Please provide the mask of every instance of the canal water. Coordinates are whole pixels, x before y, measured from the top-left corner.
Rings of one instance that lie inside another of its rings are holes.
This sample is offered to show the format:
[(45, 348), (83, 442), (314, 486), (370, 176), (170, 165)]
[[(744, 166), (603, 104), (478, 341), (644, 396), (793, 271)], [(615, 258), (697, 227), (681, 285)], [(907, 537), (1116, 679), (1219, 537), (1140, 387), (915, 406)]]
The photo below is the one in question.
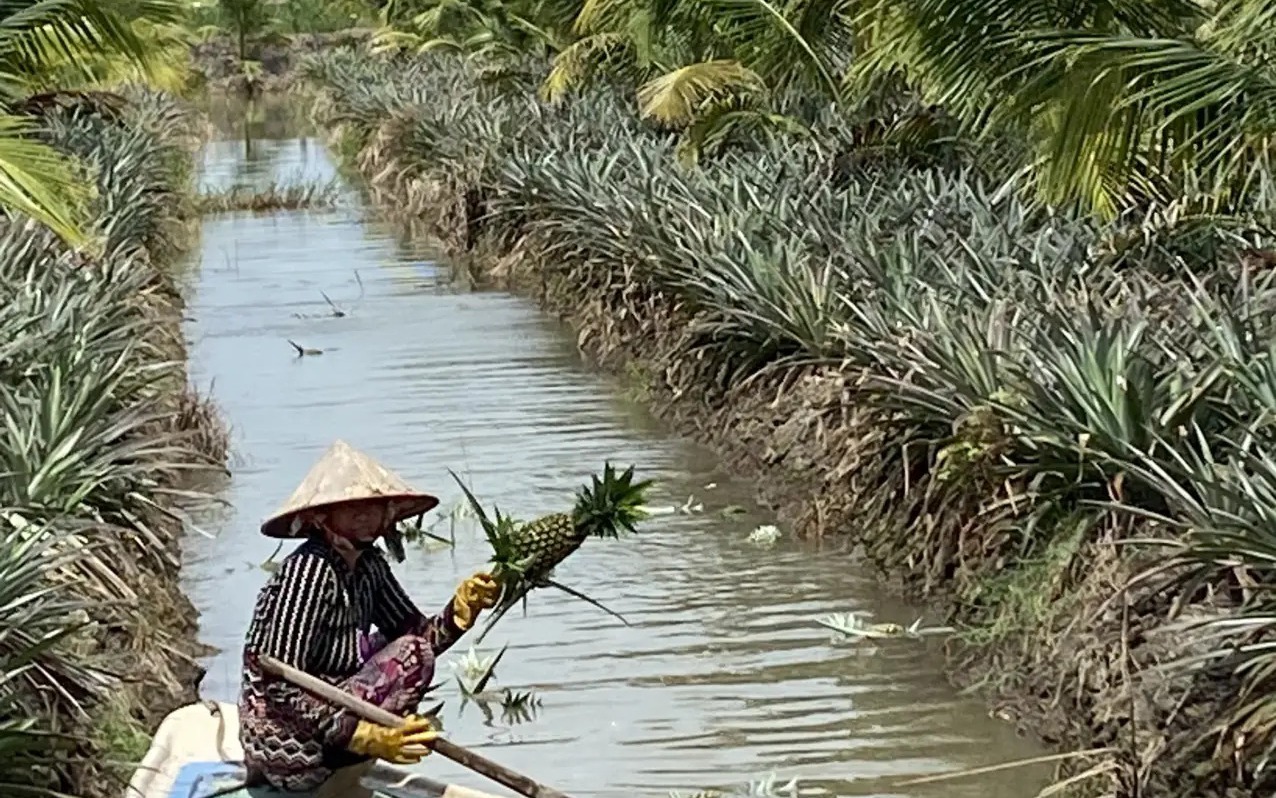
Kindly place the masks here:
[[(830, 612), (869, 611), (880, 621), (911, 622), (917, 610), (886, 599), (871, 574), (843, 554), (820, 552), (784, 539), (771, 547), (749, 541), (750, 531), (773, 520), (751, 503), (751, 487), (723, 470), (710, 453), (669, 433), (637, 406), (624, 386), (582, 364), (569, 333), (519, 296), (457, 289), (432, 251), (375, 219), (349, 187), (336, 210), (222, 214), (204, 219), (199, 268), (192, 273), (187, 328), (195, 383), (211, 390), (232, 428), (232, 475), (219, 496), (226, 506), (202, 520), (205, 532), (186, 541), (186, 587), (201, 613), (203, 640), (220, 650), (208, 659), (203, 698), (235, 700), (239, 650), (254, 600), (279, 545), (256, 532), (260, 521), (279, 506), (326, 447), (338, 437), (376, 456), (417, 486), (441, 496), (434, 532), (456, 544), (411, 545), (396, 573), (424, 610), (441, 608), (459, 581), (484, 565), (488, 552), (472, 520), (455, 511), (461, 496), (447, 469), (460, 473), (483, 501), (525, 518), (570, 507), (573, 491), (608, 460), (637, 466), (660, 483), (652, 504), (704, 509), (652, 517), (635, 539), (589, 543), (561, 569), (560, 578), (626, 616), (629, 627), (581, 601), (546, 590), (533, 595), (526, 616), (513, 610), (482, 643), (482, 655), (509, 646), (490, 689), (533, 692), (540, 704), (521, 714), (462, 700), (452, 672), (470, 648), (466, 640), (442, 658), (436, 679), (450, 738), (579, 798), (628, 798), (727, 787), (774, 774), (780, 783), (796, 778), (801, 795), (1027, 798), (1044, 783), (1042, 770), (1018, 769), (934, 784), (897, 788), (900, 780), (1033, 756), (1040, 751), (946, 684), (935, 644), (895, 640), (874, 648), (834, 640), (813, 619)], [(202, 181), (208, 186), (336, 179), (336, 167), (320, 141), (297, 128), (292, 110), (259, 107), (233, 115), (204, 150)], [(417, 767), (437, 779), (492, 788), (453, 764), (433, 756)], [(290, 341), (322, 354), (298, 357)]]

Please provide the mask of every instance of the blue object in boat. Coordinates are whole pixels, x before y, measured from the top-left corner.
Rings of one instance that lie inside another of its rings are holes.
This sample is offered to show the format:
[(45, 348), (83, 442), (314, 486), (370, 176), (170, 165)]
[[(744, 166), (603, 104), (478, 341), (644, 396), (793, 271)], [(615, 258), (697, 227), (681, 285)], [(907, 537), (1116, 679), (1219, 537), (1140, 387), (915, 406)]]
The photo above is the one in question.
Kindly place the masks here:
[(189, 762), (181, 768), (173, 782), (170, 798), (204, 798), (242, 781), (244, 776), (243, 767), (230, 763), (214, 761), (210, 762)]
[[(206, 762), (192, 762), (183, 766), (174, 780), (169, 798), (207, 798), (243, 782), (244, 767), (231, 763), (210, 761)], [(219, 798), (313, 798), (315, 792), (286, 792), (267, 786), (241, 787), (241, 788), (219, 795)], [(399, 798), (395, 794), (378, 790), (372, 794), (377, 798)]]

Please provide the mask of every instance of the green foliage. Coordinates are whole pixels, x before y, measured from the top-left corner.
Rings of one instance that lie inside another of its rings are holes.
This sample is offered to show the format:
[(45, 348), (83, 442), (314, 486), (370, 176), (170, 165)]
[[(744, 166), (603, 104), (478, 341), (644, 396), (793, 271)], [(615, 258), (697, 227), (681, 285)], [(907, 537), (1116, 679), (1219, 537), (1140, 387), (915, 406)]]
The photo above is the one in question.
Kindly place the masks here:
[[(157, 502), (177, 486), (179, 473), (201, 459), (173, 424), (172, 394), (185, 386), (184, 369), (155, 323), (155, 308), (173, 288), (155, 263), (180, 243), (189, 154), (193, 125), (169, 99), (133, 93), (120, 111), (106, 112), (89, 106), (46, 112), (43, 139), (55, 151), (75, 155), (94, 186), (90, 234), (102, 244), (96, 258), (69, 249), (50, 231), (21, 219), (0, 223), (0, 426), (5, 432), (0, 450), (0, 583), (0, 705), (6, 707), (0, 727), (0, 793), (41, 796), (51, 790), (83, 794), (68, 769), (90, 744), (117, 746), (107, 757), (125, 759), (141, 746), (136, 723), (107, 699), (118, 693), (113, 661), (105, 660), (100, 638), (105, 627), (118, 639), (140, 631), (143, 590), (148, 580), (175, 567), (174, 524)], [(147, 629), (157, 650), (172, 643), (167, 629)], [(128, 657), (141, 673), (154, 666), (132, 651)]]
[[(474, 225), (486, 244), (534, 253), (547, 289), (615, 303), (614, 323), (662, 337), (671, 390), (727, 392), (753, 380), (775, 389), (778, 403), (814, 374), (837, 373), (840, 398), (828, 413), (860, 418), (838, 438), (853, 454), (833, 489), (857, 491), (853, 528), (880, 564), (908, 575), (920, 589), (953, 591), (965, 602), (970, 638), (985, 641), (1080, 635), (1064, 612), (1072, 601), (1110, 600), (1135, 572), (1128, 599), (1145, 619), (1186, 611), (1201, 620), (1143, 657), (1187, 669), (1213, 703), (1193, 709), (1191, 738), (1158, 765), (1261, 791), (1276, 740), (1276, 663), (1271, 645), (1276, 615), (1276, 457), (1275, 242), (1259, 207), (1220, 212), (1208, 203), (1180, 200), (1153, 211), (1127, 209), (1111, 222), (1042, 208), (964, 146), (938, 135), (890, 137), (878, 109), (850, 121), (835, 109), (809, 115), (808, 136), (783, 142), (750, 130), (694, 170), (676, 163), (677, 139), (640, 121), (610, 85), (589, 86), (572, 104), (546, 104), (533, 93), (546, 69), (532, 58), (515, 65), (523, 75), (495, 88), (483, 62), (436, 55), (382, 61), (347, 52), (313, 60), (308, 74), (326, 89), (319, 108), (385, 190), (420, 209), (423, 187), (465, 199), (465, 237), (457, 236), (452, 215), (440, 216), (439, 233), (472, 247)], [(1121, 624), (1106, 613), (1083, 636), (1103, 656), (1120, 656)], [(643, 327), (655, 295), (677, 305), (679, 336)], [(1239, 774), (1194, 750), (1202, 728), (1247, 766)], [(921, 128), (928, 109), (914, 108), (895, 117)]]
[(273, 24), (273, 6), (264, 0), (217, 0), (216, 7), (217, 19), (220, 25), (236, 39), (238, 60), (242, 63), (248, 62), (249, 54), (248, 43), (263, 33)]
[(72, 242), (83, 242), (81, 225), (87, 195), (72, 163), (38, 141), (34, 134), (38, 124), (23, 113), (30, 97), (109, 83), (118, 78), (151, 79), (172, 66), (172, 54), (163, 32), (181, 20), (184, 0), (144, 0), (111, 4), (90, 0), (31, 0), (0, 5), (0, 209), (34, 218)]
[(200, 31), (205, 35), (219, 31), (235, 35), (243, 28), (248, 39), (270, 33), (288, 35), (297, 34), (329, 33), (356, 27), (367, 27), (376, 24), (378, 3), (373, 0), (284, 0), (276, 2), (269, 0), (193, 0), (186, 24), (189, 30)]
[(1267, 167), (1270, 137), (1276, 129), (1276, 74), (1271, 68), (1273, 8), (1264, 0), (1227, 0), (1209, 5), (1194, 2), (972, 3), (961, 0), (913, 0), (867, 3), (855, 22), (858, 31), (872, 30), (874, 38), (850, 74), (862, 84), (883, 73), (903, 73), (925, 97), (953, 109), (976, 135), (1007, 129), (1031, 141), (1033, 173), (1041, 195), (1051, 202), (1079, 202), (1109, 218), (1134, 203), (1207, 195), (1216, 207), (1241, 208), (1270, 193), (1254, 182)]
[(109, 697), (95, 710), (92, 723), (94, 742), (98, 749), (109, 753), (110, 761), (103, 763), (106, 770), (114, 775), (119, 782), (127, 783), (131, 778), (136, 765), (143, 760), (151, 745), (152, 737), (141, 721), (132, 715), (126, 700), (116, 696)]
[(378, 49), (451, 50), (489, 61), (553, 56), (541, 90), (544, 98), (559, 102), (593, 81), (637, 91), (641, 116), (676, 129), (703, 127), (687, 144), (693, 161), (706, 138), (739, 115), (779, 132), (804, 132), (813, 112), (833, 106), (844, 119), (870, 108), (889, 126), (899, 100), (942, 109), (1009, 174), (1024, 174), (1023, 188), (1050, 206), (1078, 206), (1110, 222), (1127, 211), (1188, 201), (1226, 213), (1271, 206), (1270, 155), (1276, 128), (1275, 11), (1268, 0), (1072, 2), (1027, 3), (1008, 0), (866, 0), (854, 3), (789, 0), (397, 0), (386, 7)]
[(276, 30), (282, 33), (328, 33), (355, 27), (368, 27), (374, 24), (379, 3), (372, 0), (287, 0), (274, 4)]

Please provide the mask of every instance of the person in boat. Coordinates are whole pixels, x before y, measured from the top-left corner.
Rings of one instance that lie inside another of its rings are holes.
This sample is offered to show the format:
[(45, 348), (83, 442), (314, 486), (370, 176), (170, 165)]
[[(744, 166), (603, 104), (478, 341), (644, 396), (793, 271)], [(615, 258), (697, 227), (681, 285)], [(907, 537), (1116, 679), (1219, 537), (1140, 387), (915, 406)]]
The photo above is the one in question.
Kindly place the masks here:
[[(424, 514), (438, 505), (438, 498), (413, 490), (395, 474), (340, 440), (317, 462), (281, 510), (262, 524), (261, 532), (269, 537), (299, 539), (305, 541), (284, 559), (259, 594), (243, 651), (243, 680), (239, 704), (241, 733), (249, 784), (269, 785), (284, 791), (303, 792), (317, 788), (338, 769), (376, 758), (406, 765), (421, 760), (437, 733), (428, 720), (413, 716), (430, 687), (436, 659), (470, 629), (480, 612), (494, 605), (500, 590), (490, 574), (479, 572), (463, 582), (439, 615), (421, 614), (394, 576), (377, 539), (394, 540), (399, 522)], [(409, 720), (403, 728), (393, 729), (372, 724), (262, 670), (259, 658), (269, 655)]]

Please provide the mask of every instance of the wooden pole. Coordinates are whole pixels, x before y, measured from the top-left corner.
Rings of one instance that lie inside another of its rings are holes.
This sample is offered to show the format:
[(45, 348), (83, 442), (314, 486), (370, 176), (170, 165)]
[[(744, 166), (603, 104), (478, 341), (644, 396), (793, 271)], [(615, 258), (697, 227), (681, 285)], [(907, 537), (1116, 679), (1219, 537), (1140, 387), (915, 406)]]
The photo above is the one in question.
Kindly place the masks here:
[[(404, 726), (405, 719), (389, 711), (363, 700), (332, 685), (269, 656), (262, 656), (259, 660), (263, 670), (311, 692), (335, 705), (348, 709), (367, 721), (391, 728)], [(564, 793), (541, 784), (439, 736), (430, 745), (433, 751), (528, 798), (569, 798)]]

